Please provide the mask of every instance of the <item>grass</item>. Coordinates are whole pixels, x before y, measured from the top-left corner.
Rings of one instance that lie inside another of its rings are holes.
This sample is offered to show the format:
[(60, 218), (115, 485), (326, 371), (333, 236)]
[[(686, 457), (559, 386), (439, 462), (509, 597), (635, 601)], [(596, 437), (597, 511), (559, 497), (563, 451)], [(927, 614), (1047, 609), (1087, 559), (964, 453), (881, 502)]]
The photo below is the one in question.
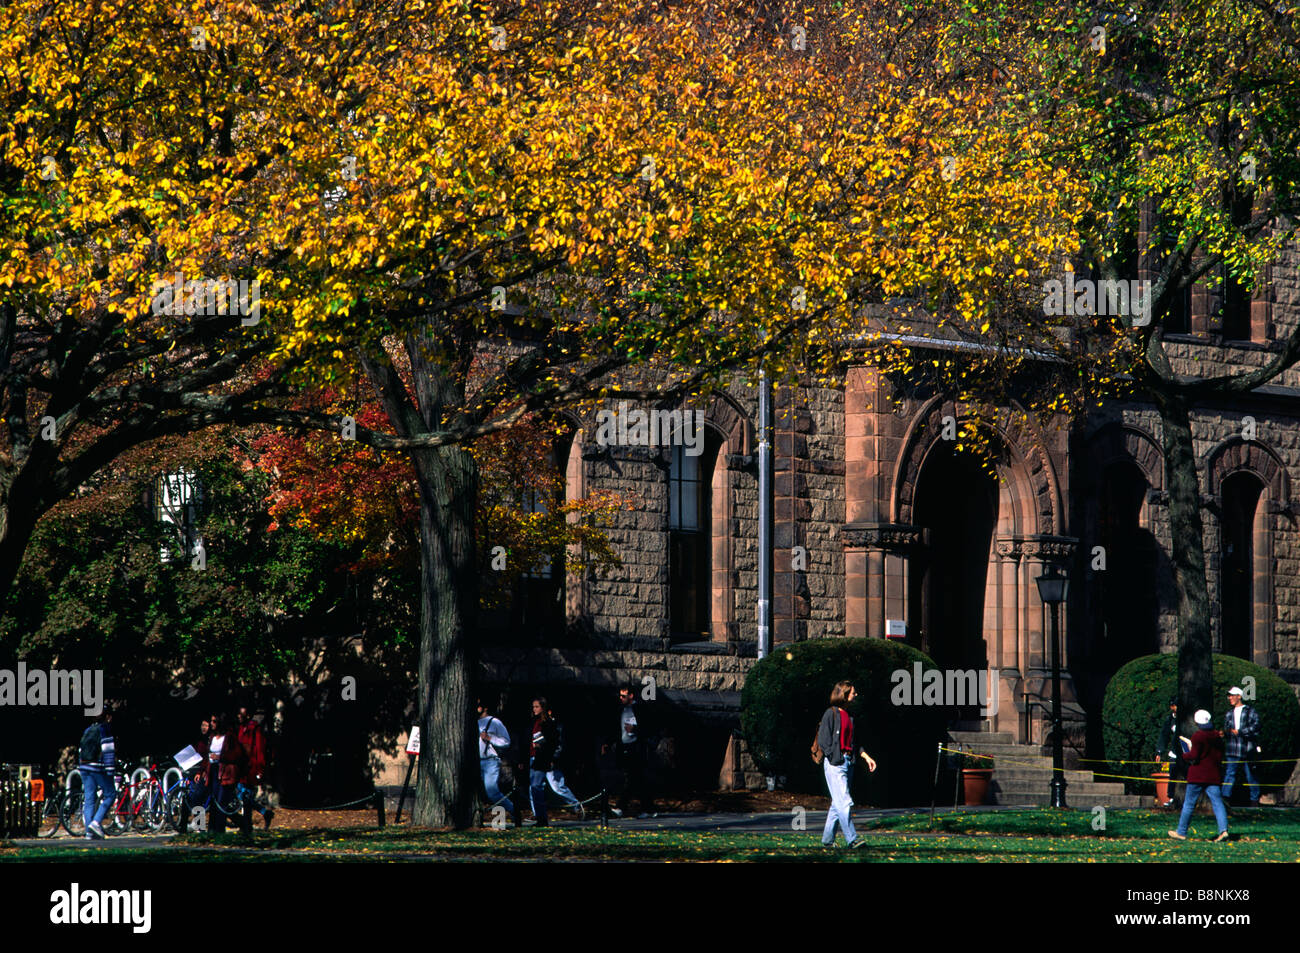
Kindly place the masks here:
[(585, 827), (449, 832), (400, 827), (256, 831), (249, 840), (240, 835), (191, 834), (157, 847), (126, 849), (110, 847), (91, 848), (58, 841), (31, 847), (0, 846), (0, 861), (255, 861), (280, 862), (405, 859), (470, 860), (565, 860), (748, 862), (789, 861), (869, 862), (1300, 862), (1300, 810), (1248, 809), (1234, 811), (1231, 842), (1210, 844), (1215, 828), (1212, 817), (1195, 817), (1189, 842), (1176, 842), (1166, 835), (1177, 819), (1169, 813), (1139, 810), (1107, 810), (1104, 829), (1092, 829), (1099, 817), (1090, 812), (1037, 809), (988, 812), (951, 812), (938, 814), (931, 829), (927, 812), (866, 821), (859, 828), (869, 840), (862, 850), (822, 849), (818, 830), (778, 832), (647, 832)]

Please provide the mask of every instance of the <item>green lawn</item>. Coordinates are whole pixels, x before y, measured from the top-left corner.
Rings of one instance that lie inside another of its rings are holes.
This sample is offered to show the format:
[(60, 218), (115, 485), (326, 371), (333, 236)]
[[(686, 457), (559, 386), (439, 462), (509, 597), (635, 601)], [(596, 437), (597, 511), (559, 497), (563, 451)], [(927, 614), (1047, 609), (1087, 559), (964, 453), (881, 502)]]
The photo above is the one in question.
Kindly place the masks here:
[(425, 857), (444, 860), (529, 859), (745, 861), (942, 862), (964, 861), (1187, 862), (1300, 862), (1300, 810), (1259, 809), (1234, 811), (1231, 842), (1210, 844), (1215, 829), (1212, 817), (1195, 817), (1192, 840), (1177, 843), (1166, 835), (1176, 820), (1171, 814), (1138, 810), (1107, 810), (1104, 830), (1094, 830), (1092, 812), (1038, 810), (939, 813), (931, 829), (928, 814), (892, 817), (860, 826), (869, 843), (861, 850), (821, 849), (818, 829), (777, 833), (643, 832), (562, 827), (497, 831), (435, 832), (397, 827), (255, 832), (249, 841), (238, 835), (192, 834), (156, 848), (125, 850), (110, 847), (92, 849), (66, 842), (30, 847), (0, 847), (0, 861), (171, 861), (256, 860), (290, 862), (318, 859), (369, 860)]

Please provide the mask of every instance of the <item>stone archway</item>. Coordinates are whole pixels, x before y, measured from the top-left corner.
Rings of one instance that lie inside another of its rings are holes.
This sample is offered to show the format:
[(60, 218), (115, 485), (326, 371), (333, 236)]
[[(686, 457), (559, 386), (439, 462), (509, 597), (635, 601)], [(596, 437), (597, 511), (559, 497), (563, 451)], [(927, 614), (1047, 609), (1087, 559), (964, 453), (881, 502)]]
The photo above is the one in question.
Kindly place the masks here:
[[(1075, 540), (1060, 535), (1064, 519), (1057, 468), (1044, 438), (1023, 415), (1004, 411), (994, 422), (995, 470), (982, 492), (991, 490), (992, 498), (971, 523), (966, 546), (980, 549), (955, 559), (935, 549), (934, 517), (936, 510), (924, 497), (946, 491), (965, 501), (979, 481), (972, 472), (945, 461), (944, 418), (961, 425), (971, 420), (961, 407), (938, 396), (922, 406), (907, 429), (893, 473), (890, 515), (907, 542), (892, 554), (908, 563), (908, 639), (916, 644), (915, 627), (942, 615), (926, 602), (943, 594), (926, 591), (925, 572), (933, 565), (983, 566), (982, 599), (959, 592), (957, 601), (966, 611), (979, 613), (978, 621), (967, 623), (983, 644), (982, 654), (967, 645), (953, 657), (968, 660), (980, 653), (988, 666), (999, 670), (999, 693), (1006, 702), (990, 720), (993, 730), (1007, 731), (1020, 740), (1043, 736), (1041, 714), (1025, 715), (1024, 692), (1043, 696), (1047, 663), (1043, 629), (1043, 609), (1034, 580), (1048, 563), (1059, 563), (1073, 557)], [(947, 468), (947, 481), (927, 479), (927, 467)], [(969, 584), (981, 585), (973, 574)]]

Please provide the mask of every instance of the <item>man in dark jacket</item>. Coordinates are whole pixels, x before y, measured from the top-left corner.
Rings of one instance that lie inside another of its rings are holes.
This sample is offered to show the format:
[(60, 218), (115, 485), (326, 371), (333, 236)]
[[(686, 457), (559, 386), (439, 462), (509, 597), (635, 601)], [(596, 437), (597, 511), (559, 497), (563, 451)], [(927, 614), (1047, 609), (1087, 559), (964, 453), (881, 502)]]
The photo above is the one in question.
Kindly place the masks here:
[(1178, 756), (1179, 743), (1178, 732), (1177, 699), (1171, 699), (1169, 705), (1169, 713), (1164, 723), (1157, 743), (1156, 760), (1160, 762), (1168, 762), (1170, 778), (1168, 785), (1168, 799), (1160, 806), (1171, 807), (1176, 803), (1176, 781), (1182, 780), (1185, 774), (1186, 765)]
[(655, 806), (647, 780), (649, 741), (654, 732), (647, 706), (639, 705), (635, 699), (635, 689), (630, 685), (619, 689), (620, 708), (618, 716), (618, 729), (613, 741), (602, 745), (601, 753), (606, 754), (612, 747), (623, 782), (618, 806), (612, 810), (617, 817), (630, 812), (633, 797), (639, 802), (642, 817), (655, 816)]
[(1222, 777), (1223, 743), (1221, 733), (1208, 730), (1212, 720), (1209, 711), (1202, 709), (1195, 712), (1194, 721), (1198, 728), (1190, 740), (1189, 750), (1181, 756), (1189, 763), (1183, 806), (1177, 830), (1168, 832), (1171, 838), (1186, 840), (1192, 814), (1203, 792), (1209, 797), (1218, 827), (1216, 842), (1228, 839), (1228, 822), (1226, 809), (1219, 787)]
[(1251, 806), (1258, 806), (1260, 793), (1258, 782), (1251, 760), (1256, 757), (1261, 726), (1259, 715), (1253, 707), (1242, 703), (1242, 689), (1234, 686), (1229, 691), (1229, 707), (1224, 720), (1223, 735), (1226, 745), (1226, 762), (1222, 790), (1224, 799), (1230, 799), (1239, 767), (1245, 774)]

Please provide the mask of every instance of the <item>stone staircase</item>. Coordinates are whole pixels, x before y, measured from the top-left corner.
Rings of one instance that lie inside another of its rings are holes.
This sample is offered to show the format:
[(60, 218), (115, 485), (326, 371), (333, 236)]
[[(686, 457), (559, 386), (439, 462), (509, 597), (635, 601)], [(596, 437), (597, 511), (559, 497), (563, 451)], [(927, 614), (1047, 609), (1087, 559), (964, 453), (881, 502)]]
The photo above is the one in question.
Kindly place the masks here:
[[(1052, 777), (1052, 760), (1049, 746), (1015, 744), (1009, 732), (948, 731), (950, 740), (959, 743), (969, 751), (992, 756), (994, 763), (991, 791), (993, 802), (1000, 805), (1046, 806), (1050, 804), (1050, 784)], [(1093, 771), (1065, 770), (1066, 802), (1071, 808), (1088, 809), (1098, 806), (1110, 808), (1133, 808), (1150, 805), (1150, 799), (1124, 793), (1124, 784), (1117, 781), (1103, 782), (1094, 780)]]

